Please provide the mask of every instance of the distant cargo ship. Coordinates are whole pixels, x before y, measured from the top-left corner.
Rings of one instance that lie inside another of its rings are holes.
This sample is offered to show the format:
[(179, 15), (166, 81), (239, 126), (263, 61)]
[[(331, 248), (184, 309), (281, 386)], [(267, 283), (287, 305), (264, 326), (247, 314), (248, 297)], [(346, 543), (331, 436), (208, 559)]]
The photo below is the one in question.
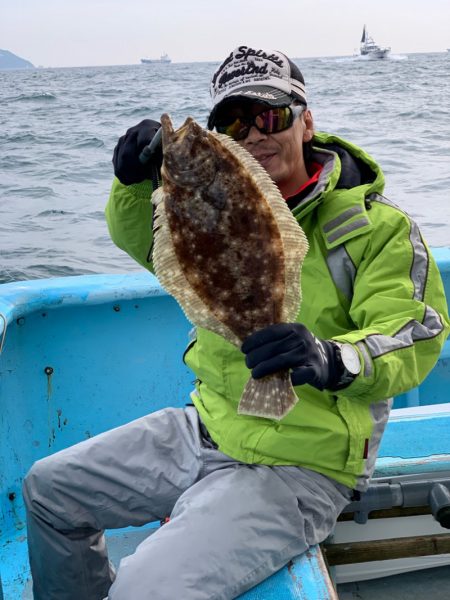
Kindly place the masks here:
[(146, 64), (151, 64), (156, 63), (158, 64), (163, 63), (167, 64), (171, 63), (171, 58), (168, 56), (169, 55), (165, 53), (161, 55), (159, 59), (155, 59), (141, 58), (141, 63)]

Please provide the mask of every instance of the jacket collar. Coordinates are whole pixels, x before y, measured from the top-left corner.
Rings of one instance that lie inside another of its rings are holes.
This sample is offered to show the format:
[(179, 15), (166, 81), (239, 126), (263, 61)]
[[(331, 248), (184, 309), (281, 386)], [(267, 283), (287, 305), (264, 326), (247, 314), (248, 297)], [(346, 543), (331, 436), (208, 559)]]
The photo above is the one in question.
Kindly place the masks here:
[(322, 171), (315, 187), (306, 189), (306, 195), (301, 193), (289, 200), (292, 212), (299, 221), (308, 213), (318, 207), (318, 226), (322, 231), (326, 246), (330, 249), (360, 234), (370, 230), (372, 226), (368, 217), (365, 198), (373, 192), (382, 193), (384, 186), (384, 175), (376, 162), (360, 148), (335, 136), (323, 133), (316, 133), (314, 137), (313, 160), (323, 165)]

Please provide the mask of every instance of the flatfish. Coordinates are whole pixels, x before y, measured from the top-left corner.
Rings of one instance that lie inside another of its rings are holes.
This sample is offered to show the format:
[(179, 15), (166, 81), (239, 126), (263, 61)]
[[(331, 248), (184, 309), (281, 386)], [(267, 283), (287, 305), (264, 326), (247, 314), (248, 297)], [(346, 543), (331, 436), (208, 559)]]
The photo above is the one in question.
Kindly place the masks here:
[[(301, 302), (300, 276), (303, 260), (308, 248), (307, 239), (269, 175), (249, 153), (228, 136), (205, 130), (190, 117), (175, 131), (167, 114), (161, 116), (163, 152), (162, 186), (151, 195), (155, 208), (153, 261), (155, 273), (163, 287), (177, 300), (187, 317), (193, 324), (210, 330), (239, 347), (249, 334), (270, 324), (295, 321)], [(291, 383), (288, 370), (256, 380), (250, 377), (239, 402), (238, 413), (280, 420), (291, 410), (298, 400)]]

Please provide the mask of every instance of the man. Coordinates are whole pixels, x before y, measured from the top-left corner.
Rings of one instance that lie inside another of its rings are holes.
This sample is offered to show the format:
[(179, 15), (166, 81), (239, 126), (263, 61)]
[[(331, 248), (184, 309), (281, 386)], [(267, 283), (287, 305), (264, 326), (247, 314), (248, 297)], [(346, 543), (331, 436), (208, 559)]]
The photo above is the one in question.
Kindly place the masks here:
[[(112, 600), (227, 600), (235, 598), (329, 535), (337, 518), (354, 492), (366, 490), (394, 395), (419, 384), (434, 365), (449, 331), (446, 303), (438, 271), (414, 221), (382, 195), (385, 180), (379, 166), (363, 150), (332, 135), (315, 132), (301, 71), (283, 53), (240, 46), (229, 55), (213, 76), (211, 90), (214, 105), (207, 125), (233, 137), (262, 164), (279, 188), (310, 242), (302, 273), (303, 302), (296, 323), (275, 325), (253, 333), (239, 350), (215, 334), (199, 328), (184, 358), (197, 377), (192, 406), (156, 412), (38, 462), (25, 479), (24, 493), (28, 509), (29, 544), (35, 600), (100, 600), (106, 596)], [(160, 158), (143, 167), (138, 157), (159, 128), (157, 123), (145, 120), (120, 139), (114, 154), (115, 179), (106, 212), (113, 240), (145, 267), (151, 269), (151, 170), (160, 167)], [(250, 368), (256, 379), (284, 368), (292, 369), (291, 379), (301, 400), (281, 422), (237, 414), (237, 405)], [(141, 524), (168, 516), (171, 520), (140, 545), (135, 554), (123, 560), (115, 577), (108, 563), (102, 529)]]

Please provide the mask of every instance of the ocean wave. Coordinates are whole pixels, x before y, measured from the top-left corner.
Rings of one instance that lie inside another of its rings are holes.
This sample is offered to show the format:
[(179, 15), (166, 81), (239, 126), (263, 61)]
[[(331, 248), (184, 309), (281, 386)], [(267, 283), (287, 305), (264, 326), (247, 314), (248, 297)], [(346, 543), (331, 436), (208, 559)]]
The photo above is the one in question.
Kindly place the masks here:
[(127, 110), (122, 111), (118, 113), (118, 117), (138, 117), (140, 116), (144, 118), (149, 118), (149, 114), (151, 114), (155, 110), (148, 107), (140, 107), (136, 108), (132, 108)]
[(28, 187), (11, 187), (8, 191), (8, 195), (38, 198), (54, 197), (56, 195), (52, 188), (45, 186), (30, 186)]
[[(23, 233), (28, 235), (32, 233), (39, 233), (48, 232), (53, 230), (53, 225), (48, 223), (44, 224), (39, 223), (36, 221), (34, 216), (26, 215), (10, 222), (8, 226), (8, 230), (11, 237), (9, 241), (10, 243), (14, 243), (14, 236)], [(19, 255), (25, 255), (29, 253), (28, 245), (20, 246)], [(2, 249), (2, 258), (4, 259), (6, 255), (6, 250), (4, 246)]]
[(22, 256), (31, 256), (38, 252), (40, 248), (32, 246), (25, 246), (17, 248), (11, 249), (6, 249), (2, 250), (2, 257), (4, 261), (6, 261), (11, 258), (14, 258)]
[(83, 275), (91, 275), (97, 272), (88, 268), (74, 268), (66, 265), (56, 264), (41, 263), (28, 265), (19, 269), (3, 269), (0, 275), (0, 284), (13, 282), (16, 281), (23, 281), (37, 279), (43, 279), (59, 277), (63, 277)]
[(85, 184), (89, 182), (98, 182), (103, 179), (105, 179), (105, 172), (99, 173), (99, 171), (92, 167), (84, 167), (82, 168), (74, 168), (70, 170), (66, 170), (57, 174), (55, 173), (51, 180), (57, 183), (70, 183)]
[(92, 220), (104, 222), (105, 220), (105, 216), (104, 211), (94, 211), (94, 212), (83, 214), (83, 218), (87, 220)]
[(114, 88), (111, 88), (102, 90), (96, 92), (97, 97), (103, 97), (107, 98), (111, 97), (115, 98), (126, 91), (123, 89)]
[(23, 133), (18, 133), (10, 134), (6, 133), (0, 136), (0, 145), (15, 143), (34, 143), (38, 140), (34, 134), (27, 132)]
[(0, 103), (23, 102), (31, 101), (32, 102), (44, 102), (53, 101), (57, 100), (57, 96), (49, 92), (34, 92), (32, 93), (19, 94), (18, 96), (13, 96), (7, 97), (1, 100), (0, 99)]
[(104, 141), (96, 137), (88, 137), (86, 138), (78, 141), (71, 144), (71, 148), (84, 148), (89, 147), (96, 148), (100, 148), (105, 146)]
[(38, 168), (40, 163), (36, 160), (37, 161), (32, 161), (25, 159), (12, 156), (7, 156), (0, 158), (0, 167), (6, 170), (7, 168), (8, 170), (15, 169), (22, 170), (25, 168)]
[(20, 132), (16, 133), (6, 133), (0, 136), (0, 145), (11, 144), (37, 144), (54, 143), (57, 138), (53, 135), (43, 134), (38, 134), (30, 132)]
[(437, 221), (434, 221), (430, 222), (422, 222), (421, 224), (423, 227), (438, 228), (446, 227), (447, 225), (448, 224)]
[(71, 215), (76, 214), (73, 212), (60, 209), (48, 209), (50, 210), (45, 210), (37, 214), (36, 217), (43, 217), (62, 216)]

